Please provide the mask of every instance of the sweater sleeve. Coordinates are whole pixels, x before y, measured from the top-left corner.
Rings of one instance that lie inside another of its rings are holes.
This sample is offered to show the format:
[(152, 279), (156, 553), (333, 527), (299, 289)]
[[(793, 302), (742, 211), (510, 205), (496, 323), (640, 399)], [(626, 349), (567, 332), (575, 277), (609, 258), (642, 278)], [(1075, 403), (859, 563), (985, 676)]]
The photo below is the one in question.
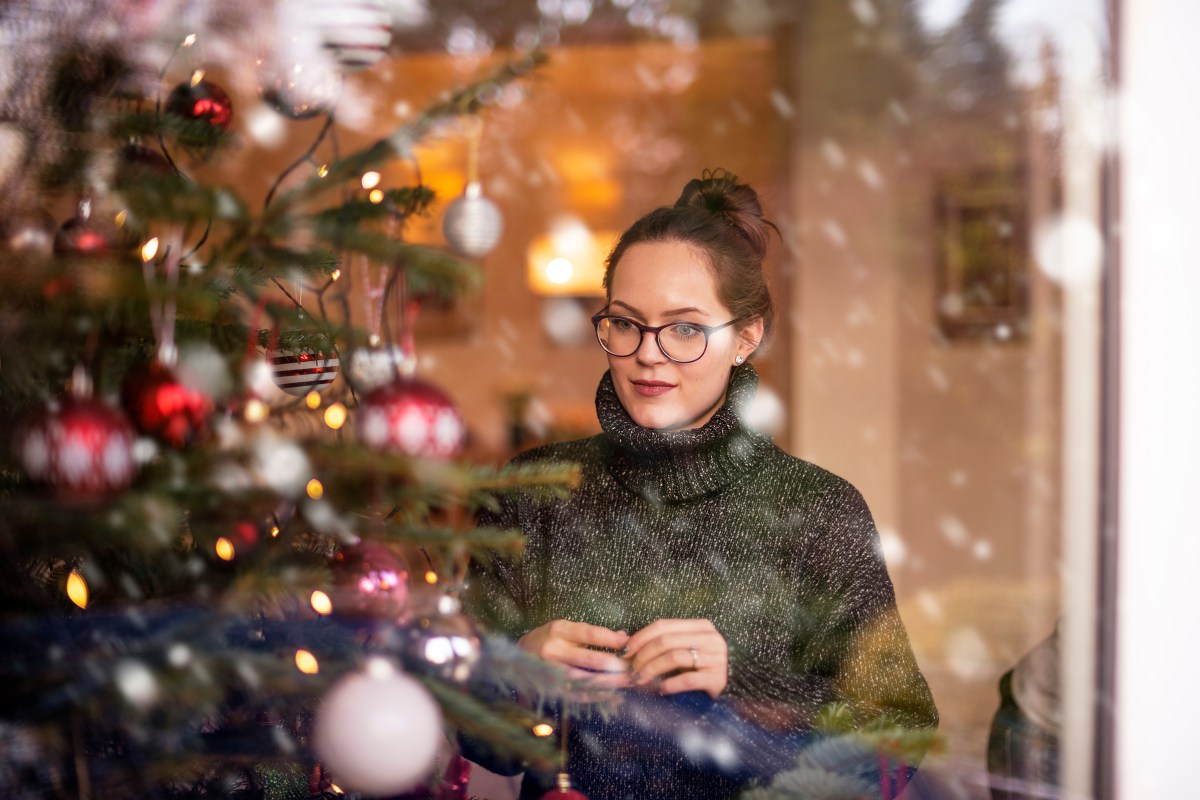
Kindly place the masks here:
[(841, 480), (819, 495), (807, 515), (806, 536), (800, 541), (795, 618), (791, 620), (792, 643), (788, 660), (772, 663), (732, 644), (730, 696), (765, 711), (790, 727), (808, 727), (822, 707), (833, 702), (846, 703), (858, 725), (883, 716), (909, 729), (936, 727), (938, 718), (929, 689), (918, 667), (896, 607), (894, 593), (881, 552), (879, 537), (864, 499), (854, 487)]

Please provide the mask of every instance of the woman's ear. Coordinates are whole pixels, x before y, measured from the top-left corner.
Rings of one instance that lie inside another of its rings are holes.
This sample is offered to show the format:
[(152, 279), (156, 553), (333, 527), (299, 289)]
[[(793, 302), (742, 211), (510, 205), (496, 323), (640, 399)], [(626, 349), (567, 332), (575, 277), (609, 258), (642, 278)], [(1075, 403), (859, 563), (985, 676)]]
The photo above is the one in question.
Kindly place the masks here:
[(761, 317), (757, 317), (739, 329), (738, 335), (738, 346), (736, 352), (739, 364), (749, 357), (758, 347), (764, 335), (764, 325)]

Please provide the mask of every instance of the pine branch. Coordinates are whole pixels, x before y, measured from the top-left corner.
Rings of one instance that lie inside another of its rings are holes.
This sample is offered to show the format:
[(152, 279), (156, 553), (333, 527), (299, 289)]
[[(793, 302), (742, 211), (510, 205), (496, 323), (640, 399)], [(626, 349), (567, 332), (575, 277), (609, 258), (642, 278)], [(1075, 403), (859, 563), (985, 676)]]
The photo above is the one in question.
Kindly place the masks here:
[(264, 218), (264, 226), (269, 226), (273, 220), (287, 213), (296, 206), (311, 201), (351, 181), (357, 181), (364, 172), (406, 155), (409, 148), (424, 137), (435, 125), (450, 117), (476, 113), (486, 106), (499, 88), (525, 75), (546, 61), (546, 55), (538, 50), (504, 64), (484, 80), (455, 92), (443, 101), (432, 106), (411, 122), (400, 127), (389, 136), (330, 165), (325, 176), (311, 179), (306, 183), (279, 196), (268, 208)]
[[(519, 758), (539, 769), (551, 769), (557, 760), (553, 743), (533, 736), (530, 731), (531, 715), (528, 711), (511, 705), (487, 704), (459, 688), (431, 679), (425, 679), (423, 683), (439, 703), (448, 721), (466, 734), (486, 741), (503, 754)], [(498, 712), (494, 708), (508, 708), (510, 716)]]

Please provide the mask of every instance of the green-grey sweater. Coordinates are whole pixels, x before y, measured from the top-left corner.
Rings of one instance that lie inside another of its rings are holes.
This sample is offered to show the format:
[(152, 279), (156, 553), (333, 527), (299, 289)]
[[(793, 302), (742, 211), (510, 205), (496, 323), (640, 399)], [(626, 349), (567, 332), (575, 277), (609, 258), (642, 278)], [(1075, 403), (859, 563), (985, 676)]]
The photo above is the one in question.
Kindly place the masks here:
[[(900, 619), (872, 517), (860, 493), (846, 481), (810, 463), (787, 455), (766, 437), (743, 426), (741, 416), (759, 385), (752, 365), (732, 369), (726, 403), (700, 429), (663, 432), (638, 427), (621, 406), (609, 373), (602, 378), (596, 400), (602, 435), (538, 448), (517, 456), (516, 463), (571, 462), (581, 466), (581, 485), (567, 499), (547, 504), (509, 497), (498, 513), (484, 516), (483, 524), (521, 529), (529, 538), (524, 558), (475, 566), (466, 596), (468, 607), (489, 629), (515, 638), (551, 620), (569, 618), (631, 633), (660, 618), (707, 618), (730, 645), (730, 681), (721, 702), (743, 719), (767, 731), (805, 731), (821, 708), (833, 702), (843, 702), (860, 724), (884, 716), (914, 730), (936, 726), (937, 714)], [(656, 762), (584, 788), (591, 798), (656, 796), (654, 789), (637, 784), (652, 772), (658, 781), (688, 755), (667, 740), (632, 758)], [(571, 736), (572, 773), (589, 775), (609, 758), (604, 729), (599, 734)], [(671, 738), (670, 730), (644, 734)]]

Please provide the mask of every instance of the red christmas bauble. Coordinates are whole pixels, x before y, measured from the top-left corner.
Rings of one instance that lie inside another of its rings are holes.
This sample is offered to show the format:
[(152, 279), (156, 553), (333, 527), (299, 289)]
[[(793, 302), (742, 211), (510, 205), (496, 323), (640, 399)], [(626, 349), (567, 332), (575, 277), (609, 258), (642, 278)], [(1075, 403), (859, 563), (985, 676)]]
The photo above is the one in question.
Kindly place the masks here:
[(122, 402), (140, 432), (158, 439), (177, 449), (182, 449), (196, 440), (207, 430), (208, 420), (213, 411), (213, 403), (207, 395), (180, 382), (167, 367), (156, 361), (147, 367), (131, 374), (122, 387)]
[(68, 397), (33, 412), (26, 420), (15, 441), (18, 457), (28, 476), (35, 481), (52, 485), (66, 500), (96, 500), (122, 490), (132, 483), (135, 473), (133, 450), (135, 436), (133, 428), (121, 412), (91, 398)]
[(180, 84), (173, 89), (166, 102), (165, 107), (167, 111), (189, 120), (206, 122), (219, 129), (226, 130), (232, 121), (233, 113), (233, 105), (227, 93), (218, 85), (205, 79), (194, 83), (190, 81)]
[(370, 616), (376, 618), (396, 617), (405, 609), (409, 595), (409, 573), (405, 560), (389, 548), (379, 543), (366, 543), (342, 549), (335, 557), (333, 565), (335, 584), (332, 600), (334, 613), (352, 616)]
[(452, 457), (461, 451), (465, 437), (465, 425), (459, 412), (450, 399), (437, 387), (427, 382), (412, 378), (401, 378), (372, 390), (364, 399), (357, 422), (358, 435), (367, 447), (379, 452), (399, 452), (410, 456), (443, 458)]
[(63, 224), (55, 235), (53, 248), (55, 255), (89, 258), (100, 258), (106, 256), (114, 247), (112, 235), (84, 216), (76, 216)]
[(570, 778), (566, 773), (560, 773), (557, 777), (557, 786), (541, 796), (540, 800), (589, 800), (585, 794), (571, 787)]

